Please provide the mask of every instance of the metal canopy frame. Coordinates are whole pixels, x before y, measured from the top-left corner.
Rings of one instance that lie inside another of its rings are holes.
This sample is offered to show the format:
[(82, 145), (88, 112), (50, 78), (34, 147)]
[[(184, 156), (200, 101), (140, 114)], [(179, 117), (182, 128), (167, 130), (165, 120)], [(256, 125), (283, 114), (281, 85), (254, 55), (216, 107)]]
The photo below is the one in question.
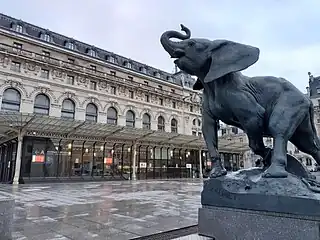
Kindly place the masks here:
[[(80, 140), (85, 140), (103, 142), (135, 143), (142, 145), (166, 146), (170, 147), (190, 149), (206, 149), (206, 145), (203, 139), (201, 137), (166, 132), (147, 129), (133, 128), (109, 124), (60, 118), (50, 116), (31, 114), (8, 112), (0, 112), (0, 142), (4, 142), (17, 137), (20, 132), (25, 136), (33, 136), (65, 139)], [(249, 149), (247, 144), (235, 138), (231, 141), (229, 139), (219, 138), (219, 149), (222, 153), (226, 151), (233, 152), (239, 152), (246, 151)]]

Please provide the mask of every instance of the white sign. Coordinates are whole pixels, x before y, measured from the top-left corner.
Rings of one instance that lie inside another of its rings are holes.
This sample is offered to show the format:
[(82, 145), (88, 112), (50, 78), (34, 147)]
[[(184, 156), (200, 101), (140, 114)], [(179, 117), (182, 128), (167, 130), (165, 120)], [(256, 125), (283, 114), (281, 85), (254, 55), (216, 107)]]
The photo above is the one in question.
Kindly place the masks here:
[(191, 169), (192, 168), (192, 164), (186, 164), (186, 168)]
[(140, 162), (140, 168), (146, 168), (147, 165), (146, 162)]

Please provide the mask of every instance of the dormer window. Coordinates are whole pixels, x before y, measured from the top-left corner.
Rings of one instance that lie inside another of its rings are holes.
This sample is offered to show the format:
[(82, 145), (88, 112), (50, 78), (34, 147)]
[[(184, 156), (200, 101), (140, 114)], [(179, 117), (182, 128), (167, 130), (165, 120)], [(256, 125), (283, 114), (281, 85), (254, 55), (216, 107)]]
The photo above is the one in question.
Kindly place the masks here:
[(171, 76), (168, 76), (167, 79), (168, 81), (172, 82), (173, 80)]
[(155, 77), (160, 78), (160, 73), (159, 72), (155, 72), (154, 75)]
[(107, 60), (112, 63), (115, 63), (115, 57), (111, 56), (110, 57), (109, 55)]
[(42, 40), (47, 41), (45, 42), (50, 42), (51, 38), (49, 34), (45, 33), (41, 33), (40, 38)]
[(126, 62), (125, 65), (127, 68), (132, 68), (132, 66), (131, 62)]
[(75, 44), (71, 42), (66, 42), (65, 46), (70, 49), (73, 50), (75, 50)]
[(14, 30), (17, 32), (22, 33), (23, 31), (23, 26), (19, 24), (17, 24), (14, 26)]
[(140, 71), (143, 73), (146, 73), (146, 68), (144, 67), (140, 67)]
[(88, 49), (87, 53), (89, 53), (87, 54), (93, 57), (96, 57), (97, 55), (96, 51), (92, 49)]

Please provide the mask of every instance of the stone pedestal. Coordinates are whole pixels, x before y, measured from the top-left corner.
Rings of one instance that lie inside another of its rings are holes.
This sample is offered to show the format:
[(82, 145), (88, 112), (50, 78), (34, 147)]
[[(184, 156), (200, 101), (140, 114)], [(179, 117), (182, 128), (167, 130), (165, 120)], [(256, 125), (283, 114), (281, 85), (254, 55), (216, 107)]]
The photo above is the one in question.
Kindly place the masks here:
[(236, 172), (217, 178), (205, 180), (201, 198), (202, 207), (199, 211), (199, 234), (208, 237), (213, 237), (217, 240), (280, 240), (320, 240), (320, 194), (311, 190), (309, 185), (305, 184), (299, 177), (291, 174), (286, 178), (262, 178), (263, 169), (253, 168)]
[(243, 210), (229, 208), (215, 207), (204, 207), (199, 209), (199, 235), (213, 238), (216, 240), (320, 240), (320, 223), (319, 218), (309, 217), (279, 213), (265, 212), (261, 211)]
[(13, 217), (14, 207), (15, 201), (13, 200), (0, 200), (0, 239), (3, 240), (10, 240), (12, 239), (12, 235)]

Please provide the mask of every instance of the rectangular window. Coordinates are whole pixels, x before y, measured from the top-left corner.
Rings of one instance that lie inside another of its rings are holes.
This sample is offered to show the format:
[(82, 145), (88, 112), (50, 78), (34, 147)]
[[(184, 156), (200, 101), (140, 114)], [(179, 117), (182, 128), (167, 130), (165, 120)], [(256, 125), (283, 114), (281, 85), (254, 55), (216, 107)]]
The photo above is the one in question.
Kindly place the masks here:
[(89, 88), (92, 90), (96, 90), (97, 88), (97, 82), (93, 81), (90, 81)]
[(162, 105), (163, 105), (163, 98), (159, 98), (159, 104)]
[(133, 81), (133, 77), (132, 76), (128, 76), (128, 79), (131, 81)]
[(176, 108), (176, 102), (173, 101), (172, 104), (172, 108)]
[(232, 133), (237, 134), (238, 134), (238, 128), (234, 127), (232, 127)]
[(41, 69), (41, 75), (39, 75), (43, 78), (49, 79), (49, 70), (45, 69)]
[(148, 102), (149, 102), (149, 95), (147, 94), (145, 94), (145, 101)]
[(158, 85), (158, 88), (161, 90), (163, 90), (163, 86), (162, 85)]
[(148, 81), (144, 81), (144, 84), (147, 85), (148, 85)]
[(74, 76), (68, 75), (67, 76), (67, 84), (74, 85)]
[(116, 72), (114, 71), (110, 71), (110, 73), (112, 76), (116, 76)]
[(117, 95), (116, 94), (116, 87), (115, 86), (111, 86), (111, 94)]
[(20, 72), (20, 70), (21, 64), (18, 62), (12, 61), (11, 64), (11, 70), (16, 72)]
[(42, 51), (43, 56), (48, 57), (50, 57), (50, 52), (46, 51)]
[(70, 58), (68, 58), (68, 63), (70, 64), (74, 64), (75, 62), (75, 60)]
[(174, 93), (175, 93), (175, 89), (171, 89), (171, 92)]
[(198, 136), (201, 138), (202, 137), (202, 133), (200, 132), (198, 132)]
[(196, 131), (192, 131), (192, 135), (195, 136), (197, 136), (197, 132)]
[(129, 96), (132, 100), (134, 97), (134, 92), (131, 90), (129, 90)]
[(317, 93), (320, 94), (320, 88), (317, 88)]
[(190, 105), (190, 112), (193, 112), (193, 107), (194, 106)]
[(222, 136), (226, 134), (227, 133), (226, 129), (223, 129), (221, 130)]
[(15, 42), (13, 44), (13, 51), (18, 52), (20, 52), (23, 47), (23, 45), (19, 43)]
[(92, 65), (90, 65), (90, 69), (92, 72), (96, 72), (96, 66)]

